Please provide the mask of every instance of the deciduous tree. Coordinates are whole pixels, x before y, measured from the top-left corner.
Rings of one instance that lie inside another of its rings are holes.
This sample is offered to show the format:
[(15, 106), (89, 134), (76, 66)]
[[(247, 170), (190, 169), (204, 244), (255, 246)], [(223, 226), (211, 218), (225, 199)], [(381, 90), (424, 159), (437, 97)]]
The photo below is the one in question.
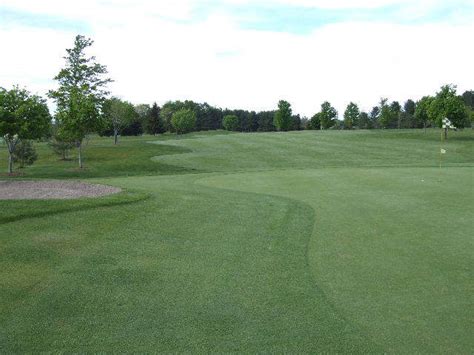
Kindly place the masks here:
[(358, 126), (358, 121), (360, 113), (359, 109), (356, 103), (350, 102), (347, 107), (344, 113), (344, 129), (352, 129), (354, 126)]
[[(462, 128), (466, 125), (468, 118), (468, 113), (462, 97), (456, 94), (456, 86), (452, 85), (446, 85), (441, 87), (440, 91), (439, 91), (431, 102), (428, 109), (428, 116), (433, 123), (441, 128), (443, 118), (448, 118), (455, 127)], [(447, 129), (445, 129), (445, 138), (447, 138)]]
[(70, 49), (66, 49), (67, 54), (64, 58), (66, 62), (66, 66), (62, 69), (54, 79), (58, 81), (59, 87), (55, 90), (49, 91), (49, 96), (55, 100), (57, 106), (56, 119), (59, 125), (59, 129), (67, 132), (67, 136), (73, 138), (79, 151), (78, 158), (80, 168), (83, 168), (82, 153), (82, 146), (85, 136), (90, 133), (97, 131), (101, 125), (101, 116), (102, 106), (109, 92), (104, 88), (111, 82), (110, 78), (105, 77), (107, 70), (105, 66), (97, 63), (94, 56), (86, 57), (85, 50), (92, 45), (93, 41), (81, 35), (75, 36), (74, 47)]
[(225, 115), (223, 118), (223, 126), (225, 130), (230, 131), (234, 131), (238, 130), (239, 124), (239, 120), (237, 116), (235, 115)]
[(275, 113), (274, 120), (274, 124), (277, 130), (280, 131), (287, 131), (291, 128), (292, 120), (292, 113), (291, 104), (288, 102), (284, 100), (280, 100), (278, 104), (278, 109)]
[(429, 96), (423, 96), (416, 104), (415, 112), (414, 114), (415, 120), (419, 123), (421, 123), (426, 133), (427, 122), (428, 123), (430, 119), (428, 112), (428, 110), (433, 100), (433, 97)]
[(103, 113), (105, 121), (105, 124), (111, 127), (113, 131), (114, 141), (115, 146), (118, 142), (118, 137), (122, 129), (132, 122), (136, 118), (137, 114), (132, 104), (114, 97), (105, 101), (103, 107)]
[(18, 145), (21, 141), (41, 138), (47, 135), (49, 131), (51, 122), (51, 117), (45, 100), (36, 95), (32, 95), (26, 90), (15, 87), (9, 91), (0, 87), (0, 134), (6, 143), (9, 157), (8, 160), (8, 171), (11, 175), (13, 171), (13, 165), (14, 155)]
[(312, 116), (309, 122), (308, 128), (312, 130), (320, 130), (321, 128), (321, 117), (322, 113), (320, 111)]
[(321, 129), (326, 129), (330, 128), (334, 125), (336, 117), (337, 117), (337, 110), (333, 107), (332, 107), (330, 103), (326, 101), (321, 106), (321, 116), (320, 114)]
[(381, 98), (379, 104), (379, 108), (380, 112), (378, 121), (379, 121), (382, 128), (390, 128), (393, 121), (393, 111), (391, 107), (388, 103), (388, 99), (386, 98)]
[(196, 120), (196, 116), (195, 112), (190, 109), (183, 108), (179, 110), (172, 115), (171, 122), (174, 129), (177, 134), (182, 134), (190, 132), (195, 128)]

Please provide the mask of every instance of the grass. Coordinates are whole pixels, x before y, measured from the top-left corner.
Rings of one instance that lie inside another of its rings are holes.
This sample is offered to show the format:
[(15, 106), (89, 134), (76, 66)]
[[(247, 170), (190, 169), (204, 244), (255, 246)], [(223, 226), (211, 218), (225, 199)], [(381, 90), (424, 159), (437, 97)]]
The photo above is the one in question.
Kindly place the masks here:
[[(122, 137), (118, 146), (111, 144), (110, 138), (103, 138), (93, 137), (86, 141), (84, 152), (85, 169), (79, 170), (75, 151), (74, 150), (67, 161), (60, 160), (45, 143), (36, 145), (40, 160), (32, 166), (18, 171), (21, 178), (87, 179), (91, 178), (119, 176), (154, 175), (168, 175), (186, 173), (187, 169), (176, 166), (159, 163), (150, 165), (150, 157), (157, 155), (170, 155), (190, 152), (187, 149), (169, 145), (157, 149), (148, 143), (157, 139), (152, 136), (146, 137)], [(6, 149), (1, 149), (0, 154), (0, 162), (4, 162), (6, 172)], [(170, 139), (169, 135), (163, 139)]]
[[(126, 188), (124, 193), (104, 198), (73, 201), (0, 201), (0, 352), (185, 352), (217, 352), (472, 353), (472, 245), (474, 181), (473, 131), (454, 132), (445, 146), (448, 150), (439, 169), (439, 131), (402, 131), (306, 132), (248, 134), (200, 133), (183, 136), (124, 138), (117, 148), (108, 139), (93, 138), (85, 152), (87, 171), (70, 170), (73, 163), (57, 161), (44, 146), (39, 146), (40, 162), (24, 171), (22, 178), (85, 178)], [(6, 154), (0, 150), (0, 163)]]

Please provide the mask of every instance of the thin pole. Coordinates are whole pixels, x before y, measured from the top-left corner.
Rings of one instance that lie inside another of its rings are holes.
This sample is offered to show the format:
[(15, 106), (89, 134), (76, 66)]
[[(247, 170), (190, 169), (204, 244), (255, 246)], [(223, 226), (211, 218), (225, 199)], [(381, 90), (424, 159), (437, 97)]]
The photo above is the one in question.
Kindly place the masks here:
[(441, 182), (441, 175), (442, 169), (441, 171), (442, 165), (442, 158), (443, 152), (442, 154), (443, 146), (443, 128), (440, 133), (440, 140), (439, 157), (439, 179)]

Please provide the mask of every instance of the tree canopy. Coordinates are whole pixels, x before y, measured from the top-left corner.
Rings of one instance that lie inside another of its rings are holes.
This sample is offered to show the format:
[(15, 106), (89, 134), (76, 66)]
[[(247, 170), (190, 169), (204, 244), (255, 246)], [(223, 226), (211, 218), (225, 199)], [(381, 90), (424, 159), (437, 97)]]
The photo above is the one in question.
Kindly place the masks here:
[(41, 138), (47, 135), (49, 131), (51, 122), (51, 117), (45, 100), (36, 95), (32, 95), (26, 90), (15, 87), (9, 91), (0, 87), (0, 134), (6, 142), (9, 155), (8, 170), (9, 174), (13, 172), (13, 156), (19, 142), (24, 140), (37, 139)]

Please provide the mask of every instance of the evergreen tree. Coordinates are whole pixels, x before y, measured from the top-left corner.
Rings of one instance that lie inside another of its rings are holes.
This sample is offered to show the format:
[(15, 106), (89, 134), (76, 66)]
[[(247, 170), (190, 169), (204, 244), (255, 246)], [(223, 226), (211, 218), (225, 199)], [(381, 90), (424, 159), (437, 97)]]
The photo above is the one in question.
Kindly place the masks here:
[(155, 101), (148, 113), (146, 121), (146, 133), (154, 135), (164, 133), (165, 131), (165, 127), (161, 117), (160, 116), (160, 112), (161, 110)]

